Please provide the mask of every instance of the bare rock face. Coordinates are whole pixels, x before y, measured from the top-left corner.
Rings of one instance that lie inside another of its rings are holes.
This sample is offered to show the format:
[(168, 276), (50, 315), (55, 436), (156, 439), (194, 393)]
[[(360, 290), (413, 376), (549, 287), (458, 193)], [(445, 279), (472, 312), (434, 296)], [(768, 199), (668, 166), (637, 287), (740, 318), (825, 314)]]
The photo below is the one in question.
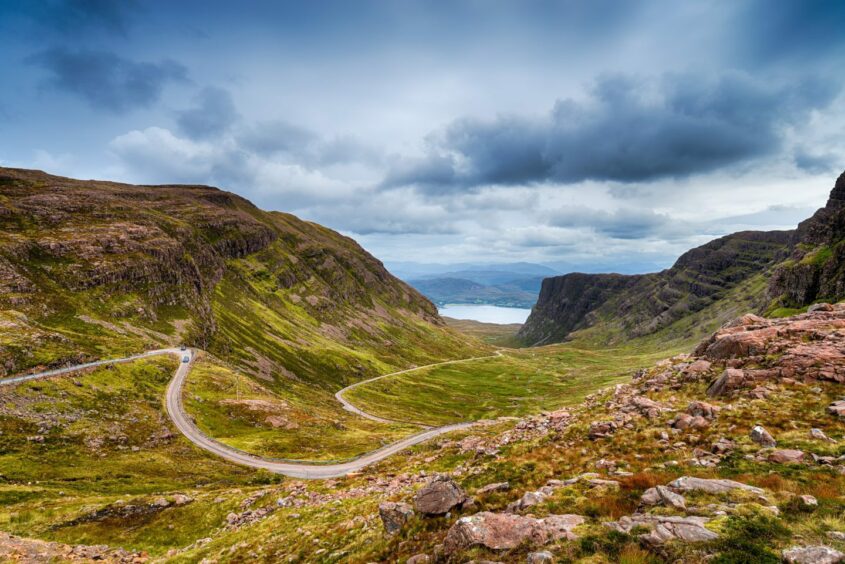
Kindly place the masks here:
[(757, 425), (751, 429), (750, 438), (756, 443), (766, 448), (770, 448), (776, 446), (776, 441), (768, 431), (763, 426)]
[(466, 492), (451, 478), (447, 476), (437, 476), (417, 492), (414, 498), (414, 506), (419, 513), (426, 515), (442, 515), (448, 512), (455, 507), (460, 507), (467, 499)]
[(476, 546), (481, 546), (495, 550), (511, 549), (523, 544), (541, 545), (560, 539), (575, 539), (573, 529), (584, 522), (584, 518), (577, 515), (552, 515), (543, 519), (502, 513), (482, 512), (474, 515), (460, 518), (450, 529), (444, 542), (445, 551), (450, 554)]
[(795, 547), (788, 549), (783, 552), (783, 556), (785, 561), (791, 564), (836, 564), (845, 561), (845, 554), (826, 546), (808, 546), (806, 547)]
[(385, 529), (390, 534), (394, 534), (400, 531), (413, 516), (414, 512), (410, 505), (405, 503), (389, 502), (384, 502), (379, 505), (379, 514)]

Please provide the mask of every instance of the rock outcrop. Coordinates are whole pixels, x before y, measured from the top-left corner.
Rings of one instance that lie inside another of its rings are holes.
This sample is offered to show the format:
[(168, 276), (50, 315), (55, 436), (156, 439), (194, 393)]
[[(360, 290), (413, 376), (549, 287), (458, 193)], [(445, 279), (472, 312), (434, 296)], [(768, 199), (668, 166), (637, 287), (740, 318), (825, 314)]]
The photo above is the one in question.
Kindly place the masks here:
[(424, 515), (444, 515), (454, 508), (459, 507), (468, 499), (465, 491), (451, 478), (447, 476), (436, 476), (418, 491), (413, 499), (415, 510)]
[(444, 544), (447, 553), (453, 553), (475, 546), (481, 546), (495, 550), (512, 549), (525, 543), (533, 545), (541, 545), (561, 539), (576, 539), (573, 529), (584, 522), (584, 518), (578, 515), (551, 515), (543, 519), (504, 513), (481, 512), (474, 515), (460, 518), (448, 531)]

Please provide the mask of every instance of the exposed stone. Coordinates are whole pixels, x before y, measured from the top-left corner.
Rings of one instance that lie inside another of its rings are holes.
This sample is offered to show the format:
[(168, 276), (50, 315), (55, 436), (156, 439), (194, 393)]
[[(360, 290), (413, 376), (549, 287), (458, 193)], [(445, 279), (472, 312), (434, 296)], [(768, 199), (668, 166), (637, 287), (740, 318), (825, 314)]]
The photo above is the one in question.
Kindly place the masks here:
[(715, 405), (701, 401), (692, 401), (689, 405), (686, 412), (693, 416), (700, 416), (706, 419), (711, 420), (715, 418), (721, 408)]
[(467, 500), (467, 496), (464, 490), (451, 478), (447, 476), (436, 476), (418, 491), (414, 497), (414, 506), (419, 513), (426, 515), (441, 515), (449, 512), (452, 508), (461, 506)]
[(725, 395), (730, 392), (741, 387), (745, 379), (745, 375), (742, 370), (734, 368), (726, 368), (723, 372), (708, 388), (706, 392), (709, 397), (717, 397)]
[(588, 433), (588, 438), (592, 440), (607, 437), (614, 433), (618, 428), (617, 422), (611, 421), (602, 421), (600, 422), (595, 422), (591, 423)]
[(541, 551), (537, 552), (532, 552), (528, 554), (526, 560), (527, 564), (539, 564), (554, 563), (554, 556), (550, 552), (546, 551)]
[(379, 515), (383, 523), (386, 532), (390, 534), (394, 534), (400, 531), (413, 516), (414, 512), (410, 505), (406, 503), (388, 502), (383, 502), (379, 504)]
[(836, 442), (825, 434), (821, 429), (816, 428), (812, 428), (810, 431), (809, 436), (814, 439), (829, 442)]
[(783, 551), (783, 556), (785, 561), (791, 564), (836, 564), (845, 561), (845, 554), (826, 546), (809, 546), (805, 547), (793, 547)]
[(524, 543), (540, 545), (564, 538), (575, 539), (573, 529), (584, 522), (584, 518), (577, 515), (551, 515), (543, 519), (503, 513), (482, 512), (471, 516), (462, 517), (455, 522), (448, 532), (443, 546), (448, 555), (474, 546), (482, 546), (495, 550), (512, 549)]
[(510, 488), (510, 484), (506, 481), (507, 482), (492, 483), (484, 486), (478, 489), (476, 493), (480, 495), (495, 492), (499, 492), (508, 491)]
[(408, 564), (429, 564), (434, 562), (433, 558), (427, 554), (417, 554), (410, 557), (406, 562)]
[(800, 495), (798, 499), (803, 507), (814, 507), (818, 506), (818, 501), (813, 495)]
[(726, 479), (709, 479), (685, 476), (672, 481), (668, 486), (674, 490), (685, 492), (696, 491), (701, 491), (716, 494), (727, 493), (736, 489), (746, 491), (760, 495), (765, 494), (762, 489), (739, 482)]
[(838, 400), (833, 402), (829, 405), (827, 409), (829, 414), (837, 416), (841, 418), (845, 418), (845, 400)]
[(616, 522), (606, 522), (604, 525), (620, 532), (629, 533), (636, 527), (642, 527), (650, 529), (649, 533), (642, 537), (647, 544), (660, 545), (671, 540), (680, 540), (686, 542), (703, 542), (716, 539), (719, 535), (703, 527), (709, 520), (698, 516), (687, 517), (635, 514), (636, 515), (622, 517)]
[(788, 464), (801, 463), (804, 458), (804, 454), (801, 450), (787, 449), (780, 449), (770, 453), (768, 457), (768, 461), (783, 464)]
[(671, 491), (670, 489), (664, 486), (659, 485), (649, 489), (642, 495), (641, 502), (646, 505), (664, 505), (679, 510), (686, 510), (686, 505), (685, 498), (681, 495)]
[(735, 450), (736, 446), (734, 442), (728, 439), (723, 437), (721, 438), (712, 445), (711, 450), (712, 453), (721, 455), (723, 454), (727, 454)]
[(750, 432), (750, 437), (752, 441), (764, 447), (768, 448), (776, 446), (776, 441), (766, 429), (760, 425), (755, 425)]

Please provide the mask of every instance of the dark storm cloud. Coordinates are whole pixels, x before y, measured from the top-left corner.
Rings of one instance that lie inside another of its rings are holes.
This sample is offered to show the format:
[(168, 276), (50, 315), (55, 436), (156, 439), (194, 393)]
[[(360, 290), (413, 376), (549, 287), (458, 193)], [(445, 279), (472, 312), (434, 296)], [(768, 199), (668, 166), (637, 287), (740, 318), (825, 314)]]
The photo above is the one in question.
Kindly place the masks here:
[(169, 59), (158, 63), (137, 62), (122, 58), (110, 52), (85, 50), (77, 51), (61, 48), (51, 48), (28, 58), (28, 62), (44, 69), (51, 74), (44, 84), (53, 89), (74, 94), (82, 98), (94, 108), (120, 113), (137, 108), (148, 107), (158, 100), (165, 85), (170, 82), (186, 80), (187, 68)]
[(785, 1), (756, 0), (751, 2), (737, 3), (739, 12), (732, 22), (731, 34), (736, 38), (734, 52), (750, 65), (765, 65), (788, 61), (809, 60), (814, 63), (831, 55), (841, 55), (845, 46), (845, 3), (840, 0), (819, 0)]
[(827, 152), (814, 152), (802, 147), (795, 151), (794, 160), (796, 167), (812, 174), (820, 174), (830, 172), (842, 167), (843, 161), (842, 156)]
[(205, 139), (225, 132), (240, 118), (229, 92), (219, 87), (205, 87), (196, 98), (196, 104), (193, 108), (177, 113), (177, 122), (181, 130), (190, 137), (194, 139)]
[(795, 80), (783, 85), (753, 79), (744, 73), (728, 72), (710, 80), (694, 74), (668, 74), (655, 81), (628, 76), (605, 76), (597, 80), (586, 101), (560, 100), (548, 116), (534, 120), (517, 116), (501, 117), (491, 121), (460, 119), (434, 138), (428, 159), (398, 165), (386, 176), (384, 186), (414, 185), (429, 193), (442, 193), (485, 185), (514, 185), (548, 182), (571, 183), (587, 180), (626, 182), (644, 182), (669, 177), (683, 177), (711, 171), (777, 152), (781, 147), (782, 126), (797, 123), (812, 109), (826, 107), (840, 89), (834, 82), (815, 79)]

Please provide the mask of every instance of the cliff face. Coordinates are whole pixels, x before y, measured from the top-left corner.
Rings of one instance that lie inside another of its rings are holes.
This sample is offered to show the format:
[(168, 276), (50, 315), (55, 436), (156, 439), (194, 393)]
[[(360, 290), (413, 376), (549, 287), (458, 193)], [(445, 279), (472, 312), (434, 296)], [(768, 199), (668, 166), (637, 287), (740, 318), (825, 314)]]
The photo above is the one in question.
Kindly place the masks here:
[[(445, 330), (433, 304), (387, 272), (381, 263), (347, 237), (287, 214), (264, 212), (239, 196), (206, 186), (135, 186), (109, 182), (72, 180), (34, 171), (0, 168), (0, 329), (0, 368), (0, 375), (40, 364), (51, 364), (167, 343), (187, 342), (235, 359), (250, 367), (264, 366), (264, 372), (316, 373), (316, 365), (300, 363), (293, 372), (286, 364), (293, 351), (271, 363), (269, 354), (294, 342), (297, 348), (342, 348), (332, 361), (388, 347), (396, 362), (404, 351), (411, 361), (463, 346), (459, 338)], [(233, 334), (232, 326), (269, 335), (261, 342), (243, 343), (245, 334)]]
[(787, 307), (799, 308), (817, 301), (837, 301), (845, 297), (845, 247), (842, 243), (845, 238), (845, 172), (837, 180), (825, 207), (820, 209), (810, 218), (801, 223), (795, 232), (792, 252), (789, 258), (774, 271), (768, 292), (769, 298), (779, 305)]
[(570, 274), (545, 280), (538, 302), (519, 334), (525, 344), (536, 345), (565, 340), (571, 332), (600, 324), (607, 328), (607, 341), (613, 341), (655, 333), (691, 314), (699, 312), (725, 298), (733, 289), (766, 271), (784, 257), (792, 236), (792, 232), (741, 232), (717, 239), (683, 254), (672, 267), (659, 273), (634, 276), (610, 274)]

